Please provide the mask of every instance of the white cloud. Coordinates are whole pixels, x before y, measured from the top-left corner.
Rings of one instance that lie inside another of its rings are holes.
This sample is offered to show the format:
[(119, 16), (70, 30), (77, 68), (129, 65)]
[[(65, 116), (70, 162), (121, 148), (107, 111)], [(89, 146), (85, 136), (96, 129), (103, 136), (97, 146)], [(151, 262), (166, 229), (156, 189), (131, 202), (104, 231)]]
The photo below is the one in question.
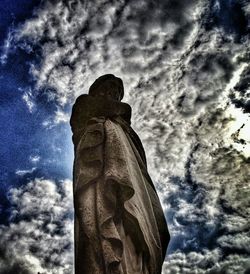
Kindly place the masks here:
[(39, 162), (41, 158), (39, 155), (31, 155), (29, 158), (30, 161), (35, 164)]
[(250, 267), (250, 262), (248, 256), (231, 255), (223, 259), (222, 253), (217, 249), (210, 251), (206, 250), (201, 253), (193, 252), (187, 253), (189, 254), (177, 253), (169, 256), (163, 265), (163, 269), (162, 273), (165, 274), (219, 274), (223, 273), (230, 274), (241, 274), (248, 273), (244, 271), (249, 271)]
[(37, 169), (34, 167), (33, 168), (25, 170), (18, 170), (20, 169), (16, 170), (15, 174), (16, 172), (16, 175), (23, 176), (29, 173), (31, 173)]
[[(30, 89), (26, 91), (25, 90), (23, 95), (22, 98), (23, 100), (27, 106), (28, 109), (31, 114), (34, 110), (35, 109), (34, 94), (33, 94), (31, 89)], [(18, 89), (21, 91), (22, 91), (22, 89)]]
[(60, 110), (57, 110), (55, 114), (55, 116), (54, 120), (55, 124), (58, 124), (62, 122), (66, 123), (69, 122), (70, 117), (69, 114), (64, 112)]
[(7, 37), (4, 42), (4, 43), (0, 57), (0, 61), (1, 65), (4, 65), (6, 62), (9, 54), (12, 49), (13, 51), (13, 43), (15, 36), (15, 29), (12, 27), (10, 27)]
[(249, 230), (248, 232), (244, 232), (240, 234), (225, 235), (219, 238), (218, 240), (218, 244), (224, 248), (228, 248), (234, 250), (234, 252), (240, 250), (240, 251), (244, 250), (245, 252), (249, 254), (250, 252), (250, 235)]
[(2, 251), (0, 261), (0, 273), (9, 273), (18, 267), (17, 273), (28, 273), (69, 274), (73, 274), (73, 221), (72, 182), (67, 180), (56, 183), (52, 180), (38, 179), (38, 178), (19, 188), (12, 188), (9, 192), (9, 198), (12, 206), (11, 223), (8, 225), (0, 225), (0, 244)]

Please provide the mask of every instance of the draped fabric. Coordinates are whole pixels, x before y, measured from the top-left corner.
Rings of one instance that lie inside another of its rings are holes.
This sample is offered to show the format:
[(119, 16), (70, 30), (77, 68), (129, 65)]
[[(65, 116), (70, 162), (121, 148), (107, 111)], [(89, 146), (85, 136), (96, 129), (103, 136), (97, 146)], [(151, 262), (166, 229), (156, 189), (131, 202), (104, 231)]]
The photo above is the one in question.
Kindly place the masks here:
[(164, 216), (159, 199), (147, 171), (144, 152), (138, 137), (126, 121), (119, 116), (111, 118), (101, 116), (88, 118), (75, 147), (74, 176), (75, 238), (75, 274), (160, 274), (169, 236)]

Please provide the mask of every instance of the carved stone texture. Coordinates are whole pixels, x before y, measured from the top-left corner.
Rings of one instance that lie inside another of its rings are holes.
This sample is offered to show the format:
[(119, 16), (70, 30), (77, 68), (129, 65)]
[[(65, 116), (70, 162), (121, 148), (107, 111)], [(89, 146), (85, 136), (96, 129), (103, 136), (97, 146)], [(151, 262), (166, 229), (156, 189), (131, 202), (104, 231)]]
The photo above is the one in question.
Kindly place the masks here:
[(78, 97), (73, 107), (70, 123), (72, 128), (75, 154), (73, 173), (73, 179), (75, 218), (75, 274), (160, 274), (169, 240), (169, 233), (161, 205), (154, 186), (147, 170), (145, 153), (141, 142), (138, 136), (130, 126), (131, 108), (128, 104), (120, 102), (124, 92), (122, 80), (113, 75), (109, 74), (100, 77), (90, 87), (88, 95), (82, 95)]

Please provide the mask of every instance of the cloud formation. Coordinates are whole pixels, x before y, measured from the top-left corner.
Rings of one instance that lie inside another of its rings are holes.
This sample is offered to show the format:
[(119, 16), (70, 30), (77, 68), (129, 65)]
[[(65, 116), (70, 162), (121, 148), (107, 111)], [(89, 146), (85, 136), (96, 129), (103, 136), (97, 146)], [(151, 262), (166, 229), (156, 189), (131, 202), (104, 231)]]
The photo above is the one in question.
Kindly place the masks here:
[(9, 273), (32, 274), (36, 273), (57, 274), (71, 274), (73, 271), (73, 221), (72, 188), (72, 182), (68, 180), (56, 183), (53, 181), (38, 178), (19, 188), (11, 188), (8, 194), (10, 202), (12, 207), (9, 225), (1, 225), (0, 228), (0, 273), (4, 274)]

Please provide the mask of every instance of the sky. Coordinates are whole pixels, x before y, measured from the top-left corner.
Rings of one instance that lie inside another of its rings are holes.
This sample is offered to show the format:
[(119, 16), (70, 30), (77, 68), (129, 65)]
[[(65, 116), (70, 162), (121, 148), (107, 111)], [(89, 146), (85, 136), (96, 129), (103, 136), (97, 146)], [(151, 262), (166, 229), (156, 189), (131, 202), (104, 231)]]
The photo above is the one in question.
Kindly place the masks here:
[(246, 274), (250, 273), (250, 104), (250, 3), (246, 0), (119, 0), (115, 1), (95, 0), (0, 0), (0, 7), (0, 144), (0, 274), (73, 274), (73, 221), (72, 180), (73, 148), (69, 123), (72, 105), (78, 96), (87, 92), (94, 80), (104, 74), (111, 73), (123, 79), (125, 90), (124, 101), (132, 106), (132, 126), (141, 138), (147, 155), (148, 169), (159, 195), (169, 227), (171, 239), (161, 274)]

